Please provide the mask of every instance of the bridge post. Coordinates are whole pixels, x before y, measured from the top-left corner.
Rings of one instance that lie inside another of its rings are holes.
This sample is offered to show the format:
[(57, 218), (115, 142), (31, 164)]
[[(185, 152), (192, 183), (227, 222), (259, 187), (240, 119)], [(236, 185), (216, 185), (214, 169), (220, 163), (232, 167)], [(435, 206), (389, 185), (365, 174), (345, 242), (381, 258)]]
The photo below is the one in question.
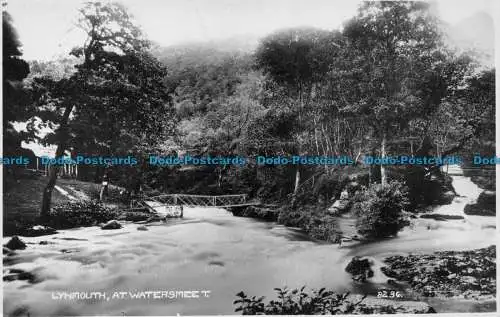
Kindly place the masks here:
[(216, 204), (216, 196), (214, 196), (213, 199), (213, 205), (215, 208)]
[(173, 201), (174, 205), (177, 205), (177, 194), (174, 194), (173, 197)]

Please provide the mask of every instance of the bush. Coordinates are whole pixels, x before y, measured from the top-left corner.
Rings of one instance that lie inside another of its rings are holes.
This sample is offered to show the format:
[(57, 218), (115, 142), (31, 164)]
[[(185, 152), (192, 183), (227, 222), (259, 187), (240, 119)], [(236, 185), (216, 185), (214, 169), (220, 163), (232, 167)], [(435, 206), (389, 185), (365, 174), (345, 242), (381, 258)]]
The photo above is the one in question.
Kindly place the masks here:
[(331, 242), (337, 242), (338, 238), (338, 233), (336, 230), (335, 218), (326, 214), (324, 208), (312, 206), (306, 206), (293, 208), (289, 206), (280, 208), (277, 222), (290, 227), (297, 227), (302, 229), (313, 239)]
[(245, 207), (235, 207), (231, 208), (231, 212), (236, 216), (241, 217), (247, 217), (270, 221), (276, 221), (279, 213), (279, 211), (272, 208), (261, 207), (255, 206), (249, 206)]
[(249, 298), (243, 291), (235, 295), (240, 298), (235, 300), (233, 304), (238, 305), (234, 312), (241, 312), (242, 315), (259, 315), (263, 314), (270, 315), (294, 315), (333, 314), (348, 313), (353, 312), (357, 304), (361, 303), (350, 303), (347, 299), (350, 293), (338, 294), (328, 291), (323, 288), (319, 290), (313, 290), (311, 294), (304, 292), (305, 287), (298, 289), (290, 290), (285, 287), (284, 289), (274, 288), (278, 295), (278, 300), (272, 300), (266, 304), (262, 301), (266, 298), (262, 297), (257, 298), (254, 296)]
[(293, 208), (289, 206), (284, 207), (280, 208), (277, 221), (281, 224), (291, 227), (297, 227), (304, 228), (308, 225), (311, 218), (311, 210), (305, 207)]
[(108, 208), (96, 201), (85, 201), (81, 202), (71, 202), (54, 206), (49, 213), (47, 217), (43, 221), (45, 225), (58, 229), (65, 229), (86, 226), (92, 226), (109, 221), (109, 220), (116, 219), (119, 213), (117, 209)]
[(386, 237), (394, 235), (401, 229), (408, 224), (403, 215), (402, 211), (409, 206), (407, 188), (399, 182), (395, 181), (387, 185), (375, 184), (370, 187), (366, 190), (357, 194), (354, 200), (353, 212), (359, 217), (356, 224), (357, 229), (359, 233), (367, 237), (375, 238)]
[(334, 218), (328, 215), (318, 216), (313, 215), (311, 218), (308, 226), (306, 230), (310, 237), (314, 239), (319, 240), (335, 243), (339, 240), (340, 234), (336, 229), (336, 223)]

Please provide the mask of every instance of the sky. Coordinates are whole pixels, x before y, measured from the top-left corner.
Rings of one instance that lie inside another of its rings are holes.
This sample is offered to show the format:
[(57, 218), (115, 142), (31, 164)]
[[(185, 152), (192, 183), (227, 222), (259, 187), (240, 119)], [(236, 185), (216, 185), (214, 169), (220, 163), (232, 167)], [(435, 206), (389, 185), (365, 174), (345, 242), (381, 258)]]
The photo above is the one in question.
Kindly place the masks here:
[[(297, 26), (312, 26), (327, 29), (339, 28), (343, 22), (356, 13), (359, 2), (351, 0), (117, 0), (126, 6), (149, 38), (163, 46), (202, 41), (225, 39), (240, 35), (253, 37), (266, 35), (278, 29)], [(24, 58), (28, 60), (37, 59), (52, 59), (65, 54), (73, 47), (82, 43), (83, 35), (74, 25), (78, 15), (77, 10), (82, 6), (83, 0), (7, 0), (7, 9), (12, 16), (21, 41), (23, 45)], [(478, 12), (494, 12), (495, 0), (437, 0), (434, 5), (440, 17), (446, 22), (454, 24)]]

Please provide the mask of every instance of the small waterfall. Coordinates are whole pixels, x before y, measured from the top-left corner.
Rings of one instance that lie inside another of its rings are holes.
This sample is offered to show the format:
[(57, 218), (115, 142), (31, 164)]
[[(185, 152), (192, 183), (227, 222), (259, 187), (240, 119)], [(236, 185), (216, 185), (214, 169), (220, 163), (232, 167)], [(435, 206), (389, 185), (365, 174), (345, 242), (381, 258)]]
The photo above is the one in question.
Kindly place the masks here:
[(452, 185), (459, 196), (454, 198), (451, 204), (447, 205), (442, 205), (435, 208), (432, 213), (436, 214), (449, 215), (456, 215), (463, 216), (467, 221), (468, 216), (464, 214), (464, 209), (467, 204), (475, 203), (477, 199), (483, 190), (473, 183), (470, 178), (463, 175), (463, 171), (460, 166), (456, 165), (450, 165), (447, 170), (447, 171), (452, 178)]

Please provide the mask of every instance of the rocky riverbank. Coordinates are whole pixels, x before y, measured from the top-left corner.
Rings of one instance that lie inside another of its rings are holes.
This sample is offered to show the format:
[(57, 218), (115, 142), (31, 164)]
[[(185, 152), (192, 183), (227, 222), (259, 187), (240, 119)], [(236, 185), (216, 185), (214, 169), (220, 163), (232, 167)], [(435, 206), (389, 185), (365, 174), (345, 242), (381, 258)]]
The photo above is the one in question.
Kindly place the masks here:
[[(363, 299), (363, 301), (355, 307), (353, 311), (346, 310), (345, 313), (354, 314), (364, 314), (362, 315), (371, 314), (425, 314), (436, 313), (435, 309), (425, 302), (415, 301), (408, 301), (385, 299), (370, 296)], [(359, 302), (361, 295), (351, 295), (347, 300), (351, 303)]]
[(265, 296), (258, 297), (254, 296), (250, 297), (243, 292), (236, 294), (238, 298), (233, 304), (237, 305), (235, 311), (247, 315), (310, 315), (325, 314), (329, 315), (348, 314), (358, 315), (375, 314), (423, 314), (436, 313), (433, 307), (424, 302), (418, 301), (408, 301), (385, 299), (365, 295), (345, 293), (341, 294), (330, 291), (324, 288), (310, 292), (304, 291), (305, 286), (300, 289), (294, 289), (294, 290), (275, 288), (275, 290), (278, 294), (278, 300), (272, 300), (266, 303), (264, 302)]
[(405, 256), (392, 256), (385, 259), (387, 266), (380, 268), (385, 275), (398, 280), (408, 282), (412, 290), (421, 295), (427, 297), (485, 300), (494, 300), (496, 293), (496, 249), (493, 245), (489, 247), (470, 251), (452, 251), (436, 252), (430, 255), (412, 254)]

